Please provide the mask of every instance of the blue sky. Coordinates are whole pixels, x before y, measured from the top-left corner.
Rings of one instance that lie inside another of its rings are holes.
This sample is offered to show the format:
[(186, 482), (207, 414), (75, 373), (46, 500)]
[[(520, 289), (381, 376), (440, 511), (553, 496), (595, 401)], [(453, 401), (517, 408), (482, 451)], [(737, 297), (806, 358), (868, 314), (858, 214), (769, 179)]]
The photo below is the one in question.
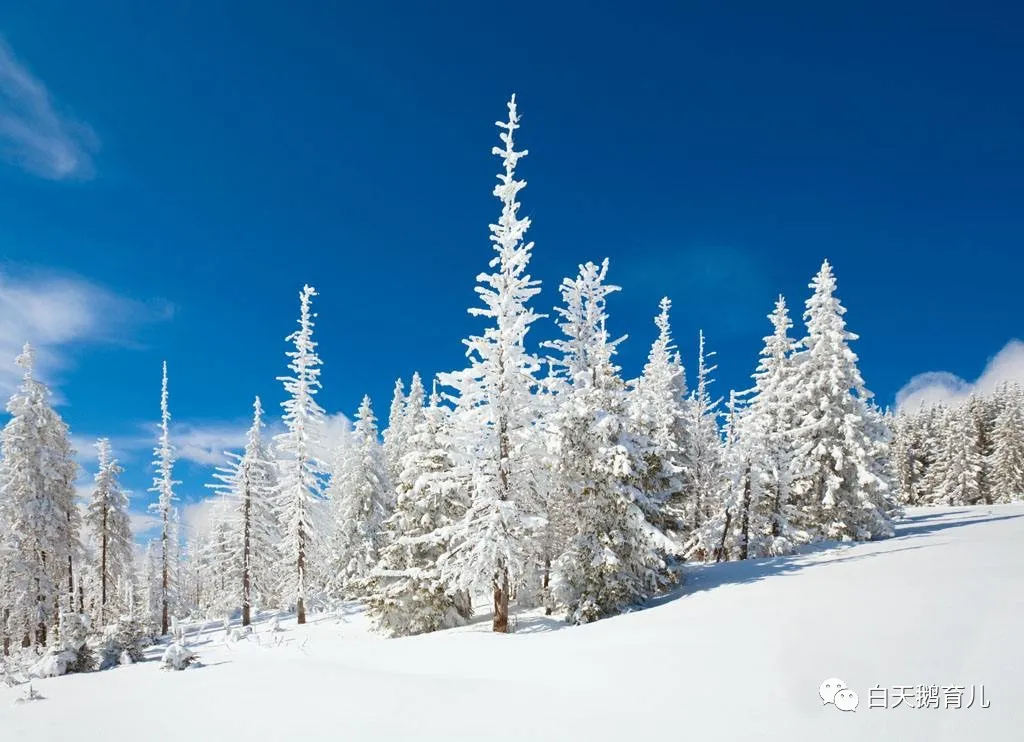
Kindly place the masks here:
[[(888, 405), (909, 381), (947, 388), (1000, 374), (1024, 375), (1020, 297), (1024, 250), (1024, 100), (1019, 93), (1021, 9), (1004, 4), (883, 3), (574, 3), (300, 3), (81, 3), (40, 1), (5, 8), (0, 20), (0, 352), (10, 357), (25, 339), (42, 346), (43, 368), (79, 441), (111, 435), (142, 509), (162, 359), (170, 365), (172, 407), (179, 443), (190, 459), (181, 466), (183, 499), (202, 498), (210, 453), (237, 439), (257, 392), (274, 411), (301, 284), (318, 287), (325, 408), (351, 414), (365, 392), (385, 416), (395, 377), (457, 368), (462, 362), (461, 338), (481, 326), (465, 312), (474, 301), (473, 279), (491, 257), (486, 227), (499, 213), (491, 192), (498, 163), (490, 153), (509, 93), (518, 92), (523, 118), (523, 206), (534, 222), (534, 274), (543, 281), (540, 309), (557, 303), (557, 282), (583, 261), (611, 258), (610, 277), (625, 288), (610, 304), (614, 332), (630, 334), (620, 358), (627, 374), (637, 373), (655, 332), (652, 319), (662, 294), (675, 301), (674, 326), (688, 368), (693, 367), (699, 327), (717, 353), (719, 392), (746, 387), (777, 292), (801, 309), (809, 280), (826, 256), (833, 262), (868, 386)], [(0, 358), (0, 392), (9, 393), (13, 370)], [(550, 324), (538, 326), (536, 342), (554, 333)]]

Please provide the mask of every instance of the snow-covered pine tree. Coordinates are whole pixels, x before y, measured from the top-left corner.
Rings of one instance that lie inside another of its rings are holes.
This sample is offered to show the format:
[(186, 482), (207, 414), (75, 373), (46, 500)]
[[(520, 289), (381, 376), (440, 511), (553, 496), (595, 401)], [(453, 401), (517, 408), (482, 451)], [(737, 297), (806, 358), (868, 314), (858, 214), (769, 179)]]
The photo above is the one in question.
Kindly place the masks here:
[(403, 380), (399, 378), (395, 383), (394, 391), (390, 408), (387, 428), (382, 432), (383, 448), (389, 475), (392, 482), (397, 482), (401, 469), (401, 461), (408, 436), (410, 435), (406, 418), (406, 399)]
[(507, 633), (509, 596), (525, 573), (530, 551), (522, 516), (535, 508), (534, 459), (529, 449), (536, 439), (533, 403), (539, 360), (525, 349), (524, 341), (532, 323), (540, 317), (526, 303), (539, 292), (539, 284), (526, 273), (533, 245), (524, 239), (531, 220), (517, 216), (520, 205), (516, 197), (526, 182), (515, 178), (517, 162), (528, 153), (514, 149), (514, 132), (520, 127), (515, 96), (508, 102), (508, 122), (498, 122), (502, 146), (491, 151), (503, 160), (504, 172), (500, 173), (493, 193), (502, 203), (501, 217), (490, 227), (495, 256), (489, 263), (494, 272), (479, 274), (476, 290), (485, 306), (470, 309), (471, 314), (493, 320), (493, 326), (465, 341), (470, 367), (441, 376), (442, 383), (454, 390), (453, 433), (458, 464), (471, 488), (471, 508), (456, 529), (452, 549), (444, 560), (443, 572), (453, 586), (468, 590), (487, 589), (493, 593), (493, 631)]
[(383, 524), (390, 514), (391, 490), (385, 458), (378, 439), (378, 430), (370, 399), (364, 395), (354, 424), (352, 445), (344, 447), (344, 456), (327, 492), (334, 516), (329, 559), (329, 583), (336, 595), (349, 598), (357, 597), (360, 590), (360, 581), (365, 578), (376, 563), (383, 543)]
[(16, 362), (24, 371), (21, 384), (8, 403), (7, 410), (11, 416), (0, 435), (0, 533), (4, 540), (0, 553), (4, 558), (0, 566), (0, 583), (4, 587), (5, 645), (12, 640), (26, 646), (46, 645), (57, 626), (62, 604), (66, 609), (73, 606), (73, 559), (78, 555), (80, 516), (75, 501), (74, 479), (76, 471), (66, 425), (50, 405), (48, 388), (34, 376), (34, 350), (26, 343)]
[(650, 498), (653, 509), (648, 515), (657, 526), (682, 544), (686, 537), (691, 514), (687, 508), (683, 462), (688, 448), (685, 373), (672, 340), (669, 316), (672, 302), (666, 297), (659, 302), (660, 311), (654, 320), (659, 333), (652, 345), (641, 375), (633, 384), (629, 397), (631, 426), (638, 434), (650, 441), (651, 447), (648, 459), (643, 462), (641, 477), (642, 487)]
[(938, 491), (942, 502), (949, 505), (970, 505), (984, 502), (984, 457), (973, 410), (967, 403), (948, 409), (945, 446), (938, 472), (942, 475)]
[(146, 628), (154, 636), (159, 635), (162, 609), (162, 592), (159, 544), (158, 539), (150, 539), (147, 544), (145, 552), (141, 555), (141, 563), (139, 567), (139, 574), (141, 611)]
[(942, 503), (942, 488), (945, 475), (945, 460), (948, 432), (951, 420), (949, 409), (941, 405), (922, 408), (913, 416), (920, 431), (923, 468), (919, 489), (918, 503), (924, 505), (933, 505)]
[(160, 634), (166, 635), (170, 625), (170, 612), (174, 594), (174, 578), (176, 574), (176, 566), (172, 561), (176, 552), (173, 546), (172, 521), (175, 497), (174, 486), (181, 483), (173, 479), (174, 450), (170, 440), (169, 424), (170, 420), (168, 401), (168, 382), (167, 365), (165, 360), (163, 367), (161, 394), (161, 417), (159, 441), (154, 450), (155, 459), (153, 465), (157, 472), (150, 491), (158, 494), (158, 500), (149, 508), (158, 514), (161, 524), (161, 531), (159, 552), (160, 568)]
[(46, 414), (44, 458), (44, 486), (57, 501), (65, 519), (64, 536), (67, 540), (67, 569), (64, 586), (63, 611), (74, 614), (78, 611), (79, 600), (76, 595), (76, 565), (81, 562), (84, 552), (80, 539), (82, 519), (82, 514), (77, 502), (76, 483), (78, 466), (74, 458), (75, 452), (71, 446), (69, 427), (56, 411), (47, 404), (45, 410)]
[(132, 536), (128, 511), (128, 496), (120, 486), (119, 475), (124, 471), (112, 454), (109, 439), (100, 437), (96, 445), (98, 453), (98, 469), (84, 519), (95, 549), (92, 570), (97, 594), (93, 602), (95, 606), (93, 618), (94, 626), (101, 629), (129, 608), (126, 598), (118, 589), (132, 574), (134, 557)]
[(888, 422), (891, 431), (890, 452), (890, 466), (900, 502), (906, 505), (918, 505), (923, 503), (922, 481), (925, 475), (927, 450), (925, 438), (922, 434), (925, 423), (921, 414), (901, 411), (889, 417)]
[(554, 432), (549, 428), (559, 395), (568, 390), (568, 381), (560, 371), (557, 360), (549, 358), (545, 361), (548, 368), (539, 385), (535, 399), (538, 433), (543, 444), (538, 447), (535, 463), (536, 505), (537, 515), (529, 532), (532, 555), (517, 602), (524, 607), (544, 606), (546, 615), (553, 613), (556, 607), (551, 582), (553, 565), (563, 552), (574, 528), (566, 501), (567, 493), (560, 487), (554, 472), (554, 458), (548, 444)]
[(233, 577), (233, 583), (227, 588), (233, 605), (240, 605), (242, 626), (249, 626), (254, 603), (266, 605), (273, 592), (273, 576), (279, 557), (277, 546), (280, 535), (274, 506), (277, 498), (277, 468), (263, 439), (263, 412), (260, 399), (256, 396), (253, 407), (253, 422), (248, 432), (243, 454), (227, 453), (229, 463), (214, 474), (218, 482), (209, 486), (220, 494), (224, 505), (221, 513), (224, 529), (222, 548), (227, 562), (222, 569)]
[(980, 480), (981, 496), (980, 501), (989, 504), (993, 503), (990, 464), (993, 451), (993, 434), (997, 412), (995, 405), (994, 395), (990, 396), (975, 393), (969, 396), (966, 404), (974, 423), (979, 450), (982, 456), (982, 467)]
[(243, 563), (238, 556), (239, 546), (237, 535), (239, 531), (233, 498), (223, 492), (214, 501), (207, 517), (207, 532), (201, 543), (200, 562), (206, 566), (206, 574), (203, 578), (207, 591), (198, 602), (197, 608), (201, 608), (208, 615), (222, 618), (235, 612), (242, 606)]
[(697, 550), (717, 561), (728, 558), (741, 559), (790, 553), (795, 544), (808, 540), (808, 535), (794, 528), (789, 476), (795, 415), (792, 403), (794, 381), (792, 359), (795, 344), (787, 332), (792, 325), (784, 299), (780, 296), (769, 318), (775, 331), (765, 338), (759, 364), (753, 376), (755, 386), (747, 392), (730, 394), (724, 465), (725, 479), (722, 502), (698, 541), (704, 543)]
[(904, 508), (901, 502), (896, 488), (890, 454), (890, 448), (892, 444), (892, 432), (886, 420), (886, 413), (872, 400), (865, 405), (867, 409), (865, 429), (870, 443), (867, 453), (871, 471), (878, 480), (886, 483), (885, 489), (875, 495), (874, 503), (885, 513), (887, 519), (892, 522), (904, 517)]
[(554, 465), (553, 486), (562, 493), (574, 529), (555, 567), (555, 593), (567, 610), (567, 621), (581, 624), (620, 612), (623, 608), (644, 600), (668, 585), (676, 578), (663, 556), (676, 550), (674, 543), (647, 518), (656, 509), (643, 488), (643, 463), (649, 459), (653, 444), (630, 430), (628, 392), (612, 359), (620, 340), (612, 341), (607, 331), (606, 297), (619, 287), (606, 284), (607, 260), (600, 266), (590, 263), (581, 266), (577, 279), (564, 279), (560, 288), (565, 306), (556, 309), (564, 338), (545, 344), (562, 354), (559, 361), (567, 386), (559, 395), (547, 424)]
[(764, 453), (759, 447), (764, 443), (758, 430), (756, 435), (751, 435), (756, 420), (742, 414), (740, 399), (736, 392), (731, 389), (725, 415), (724, 444), (722, 450), (722, 489), (716, 500), (716, 508), (701, 524), (694, 534), (692, 551), (707, 561), (718, 562), (734, 559), (746, 559), (750, 554), (749, 544), (751, 532), (752, 514), (756, 507), (764, 502), (763, 490), (759, 487), (761, 480), (754, 470), (754, 462), (763, 457)]
[[(690, 504), (689, 521), (694, 534), (701, 533), (703, 525), (712, 515), (723, 510), (722, 496), (726, 482), (722, 458), (722, 439), (719, 427), (719, 406), (722, 399), (713, 399), (710, 393), (711, 375), (718, 367), (714, 365), (708, 366), (708, 361), (714, 353), (705, 351), (705, 337), (701, 330), (699, 337), (696, 385), (691, 394), (686, 408), (688, 412), (688, 444), (683, 461), (685, 498)], [(698, 559), (706, 559), (709, 555), (707, 547), (700, 539), (691, 537), (686, 548), (687, 554)]]
[(465, 486), (455, 478), (449, 422), (449, 408), (442, 405), (435, 387), (427, 407), (413, 405), (405, 421), (411, 431), (396, 487), (397, 499), (395, 510), (385, 524), (386, 544), (377, 565), (366, 582), (367, 610), (374, 628), (390, 636), (404, 636), (424, 633), (461, 624), (470, 617), (471, 607), (466, 595), (450, 590), (441, 577), (437, 561), (449, 549), (452, 527), (465, 516), (469, 503)]
[(995, 422), (993, 433), (993, 449), (991, 464), (993, 500), (1004, 503), (1024, 498), (1024, 387), (1017, 383), (1007, 383), (1002, 386), (997, 395), (999, 409)]
[(322, 498), (326, 466), (315, 454), (316, 447), (312, 445), (311, 436), (324, 425), (325, 412), (314, 399), (320, 387), (321, 362), (317, 354), (313, 333), (315, 315), (311, 310), (311, 299), (317, 295), (314, 288), (306, 285), (300, 293), (300, 310), (299, 329), (288, 336), (286, 342), (294, 343), (294, 349), (288, 352), (290, 376), (279, 377), (289, 398), (281, 404), (284, 410), (283, 421), (287, 431), (275, 437), (279, 465), (280, 487), (278, 512), (283, 538), (281, 545), (282, 558), (290, 565), (284, 576), (285, 598), (294, 602), (298, 623), (304, 625), (306, 617), (307, 574), (318, 540), (314, 522), (314, 506)]
[(795, 380), (792, 357), (797, 343), (787, 334), (792, 325), (785, 299), (780, 295), (769, 318), (774, 332), (765, 338), (759, 364), (753, 376), (755, 383), (744, 414), (741, 433), (746, 439), (743, 445), (754, 452), (755, 487), (762, 490), (766, 499), (764, 513), (767, 519), (766, 530), (756, 527), (749, 547), (753, 556), (775, 555), (789, 553), (795, 544), (808, 540), (808, 535), (795, 529), (791, 496), (790, 466), (793, 453), (793, 432), (797, 423), (793, 400)]
[(794, 359), (796, 375), (793, 396), (796, 413), (795, 446), (791, 469), (795, 502), (800, 506), (801, 527), (826, 538), (866, 540), (891, 536), (894, 531), (887, 515), (889, 483), (878, 473), (877, 460), (884, 446), (867, 404), (871, 396), (864, 386), (855, 356), (848, 343), (858, 337), (846, 330), (844, 315), (846, 310), (835, 295), (836, 281), (830, 264), (826, 260), (810, 285), (814, 292), (806, 303), (805, 319), (808, 333)]
[(414, 372), (410, 384), (409, 391), (404, 404), (402, 417), (403, 439), (399, 447), (398, 469), (389, 481), (391, 486), (389, 512), (393, 510), (397, 494), (395, 489), (404, 467), (403, 461), (408, 450), (410, 439), (417, 434), (417, 426), (423, 421), (426, 398), (426, 393), (422, 379), (418, 372)]

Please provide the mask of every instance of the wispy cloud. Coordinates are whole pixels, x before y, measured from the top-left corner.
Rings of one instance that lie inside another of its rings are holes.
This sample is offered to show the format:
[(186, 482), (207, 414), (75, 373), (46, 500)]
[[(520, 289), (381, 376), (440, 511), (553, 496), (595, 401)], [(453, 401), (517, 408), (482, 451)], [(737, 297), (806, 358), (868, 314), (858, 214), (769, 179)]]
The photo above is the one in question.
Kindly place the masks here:
[(209, 535), (213, 524), (211, 518), (217, 501), (216, 497), (208, 497), (203, 499), (188, 503), (181, 507), (181, 521), (186, 539), (201, 538)]
[(897, 406), (901, 409), (913, 409), (941, 404), (954, 405), (966, 399), (973, 393), (985, 394), (993, 392), (1000, 384), (1009, 381), (1024, 382), (1024, 342), (1014, 339), (1009, 342), (990, 360), (977, 380), (970, 382), (946, 371), (933, 371), (915, 375), (896, 395)]
[(94, 171), (92, 156), (99, 147), (98, 138), (89, 126), (76, 120), (62, 110), (53, 98), (44, 83), (33, 75), (25, 65), (16, 57), (8, 44), (0, 37), (0, 155), (9, 162), (37, 176), (53, 180), (90, 178)]
[(179, 460), (185, 460), (202, 465), (215, 466), (223, 464), (225, 460), (225, 451), (236, 451), (244, 447), (248, 425), (225, 425), (221, 424), (199, 425), (186, 423), (179, 425), (172, 425), (171, 436)]
[[(225, 452), (240, 452), (244, 447), (248, 430), (252, 423), (248, 420), (234, 421), (176, 421), (171, 423), (170, 436), (176, 459), (210, 467), (223, 465), (226, 460)], [(314, 454), (330, 464), (352, 425), (347, 416), (341, 413), (326, 416), (323, 427), (314, 437)], [(138, 424), (139, 433), (111, 437), (111, 445), (116, 455), (127, 460), (137, 460), (141, 454), (149, 455), (157, 442), (158, 428), (154, 421)], [(84, 436), (77, 436), (72, 438), (81, 463), (95, 460), (94, 440)], [(264, 432), (264, 438), (270, 439), (285, 430), (279, 419), (270, 422)]]
[(160, 526), (161, 522), (157, 516), (146, 512), (130, 512), (129, 517), (131, 530), (134, 538), (138, 540), (153, 533)]
[(67, 353), (71, 346), (94, 343), (131, 343), (133, 333), (140, 325), (169, 318), (174, 309), (166, 303), (146, 303), (120, 296), (80, 277), (43, 275), (14, 276), (0, 270), (0, 395), (8, 396), (16, 387), (22, 374), (14, 362), (24, 343), (29, 342), (36, 348), (38, 374), (52, 384), (54, 376), (70, 363)]

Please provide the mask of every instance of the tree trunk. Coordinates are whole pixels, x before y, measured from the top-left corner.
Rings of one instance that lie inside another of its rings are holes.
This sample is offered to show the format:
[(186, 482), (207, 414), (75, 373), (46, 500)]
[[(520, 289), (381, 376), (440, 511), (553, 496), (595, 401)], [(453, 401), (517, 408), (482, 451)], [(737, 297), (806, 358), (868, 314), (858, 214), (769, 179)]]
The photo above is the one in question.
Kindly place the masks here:
[(161, 601), (161, 635), (167, 635), (169, 627), (169, 607), (168, 594), (169, 590), (168, 557), (169, 528), (168, 515), (165, 508), (163, 515), (163, 519), (161, 543), (162, 580)]
[(727, 509), (726, 512), (726, 516), (721, 539), (719, 545), (716, 547), (714, 557), (716, 562), (721, 562), (725, 557), (725, 544), (728, 532), (731, 525), (731, 510)]
[(492, 625), (492, 631), (499, 633), (508, 633), (509, 623), (508, 607), (509, 603), (509, 596), (508, 573), (507, 568), (500, 566), (499, 573), (495, 576), (493, 597), (494, 605), (494, 613)]
[[(46, 603), (46, 599), (41, 590), (41, 583), (39, 577), (36, 578), (37, 600), (40, 619), (35, 630), (35, 640), (37, 645), (42, 646), (46, 645), (47, 631), (45, 617), (47, 612), (45, 609)], [(42, 552), (40, 556), (40, 563), (43, 570), (46, 570), (46, 552)]]
[(101, 571), (101, 596), (99, 614), (100, 622), (101, 626), (104, 625), (107, 599), (107, 550), (108, 546), (107, 521), (107, 510), (106, 503), (104, 503), (101, 522), (101, 547), (100, 551)]
[(552, 604), (549, 594), (549, 592), (551, 561), (550, 557), (545, 557), (542, 587), (545, 604), (545, 615), (551, 615), (553, 611)]
[[(492, 631), (500, 633), (508, 633), (509, 578), (507, 565), (503, 561), (499, 561), (497, 572), (494, 578), (494, 593), (493, 597), (494, 605)], [(509, 474), (509, 468), (510, 444), (507, 418), (502, 414), (497, 421), (498, 445), (499, 492), (498, 499), (502, 501), (510, 500), (511, 484)], [(503, 384), (498, 393), (503, 394), (504, 389)]]
[(251, 510), (251, 488), (246, 474), (243, 515), (243, 574), (242, 597), (242, 626), (250, 626), (251, 588), (250, 528)]
[(776, 472), (772, 505), (772, 536), (777, 539), (781, 534), (782, 502), (782, 474), (778, 472), (779, 467), (775, 467)]
[(298, 574), (298, 584), (296, 608), (297, 618), (297, 623), (301, 625), (306, 623), (306, 615), (304, 599), (304, 566), (305, 562), (304, 535), (300, 525), (298, 539), (299, 546), (297, 566)]
[(741, 529), (742, 539), (738, 556), (740, 560), (747, 560), (749, 552), (749, 516), (751, 496), (751, 467), (748, 461), (745, 469), (744, 486), (742, 505)]

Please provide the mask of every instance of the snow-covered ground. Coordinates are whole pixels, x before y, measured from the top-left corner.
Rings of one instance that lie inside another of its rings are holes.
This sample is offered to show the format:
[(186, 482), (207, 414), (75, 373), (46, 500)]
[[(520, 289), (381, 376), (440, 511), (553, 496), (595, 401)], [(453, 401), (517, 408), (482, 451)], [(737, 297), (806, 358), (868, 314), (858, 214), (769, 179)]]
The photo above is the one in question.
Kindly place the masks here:
[[(161, 671), (155, 661), (93, 674), (35, 681), (43, 700), (16, 705), (25, 688), (0, 688), (0, 740), (147, 740), (487, 740), (787, 740), (1003, 741), (1024, 740), (1024, 505), (914, 509), (901, 524), (896, 538), (882, 542), (824, 549), (798, 556), (694, 568), (684, 589), (641, 611), (573, 629), (534, 613), (520, 614), (515, 635), (491, 635), (488, 622), (421, 637), (389, 641), (370, 635), (357, 608), (341, 616), (320, 616), (304, 628), (283, 622), (284, 631), (273, 635), (265, 620), (247, 640), (228, 644), (223, 629), (194, 630), (194, 646), (203, 665), (180, 672)], [(838, 676), (860, 695), (858, 709), (846, 713), (820, 701), (819, 683)], [(940, 708), (894, 708), (895, 686), (940, 686)], [(965, 686), (964, 707), (975, 694), (973, 708), (946, 709), (942, 686)], [(890, 693), (889, 708), (869, 708), (870, 688)]]

